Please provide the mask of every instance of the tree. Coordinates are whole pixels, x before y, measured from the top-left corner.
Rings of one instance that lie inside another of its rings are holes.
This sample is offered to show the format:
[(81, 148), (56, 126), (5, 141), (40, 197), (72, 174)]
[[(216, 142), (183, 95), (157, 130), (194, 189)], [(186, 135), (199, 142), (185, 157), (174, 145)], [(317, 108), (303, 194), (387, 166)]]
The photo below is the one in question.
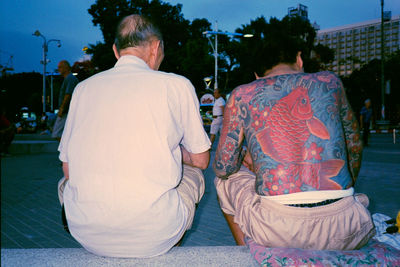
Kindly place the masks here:
[(92, 64), (100, 70), (104, 70), (112, 67), (116, 62), (111, 48), (114, 41), (115, 34), (115, 30), (120, 19), (129, 14), (141, 14), (146, 16), (153, 20), (159, 27), (163, 35), (165, 47), (165, 57), (163, 62), (160, 67), (160, 70), (177, 73), (188, 77), (197, 88), (203, 88), (203, 78), (208, 75), (208, 66), (210, 59), (207, 48), (207, 40), (202, 36), (202, 32), (210, 29), (211, 24), (205, 19), (196, 19), (191, 23), (183, 17), (181, 12), (182, 8), (181, 3), (175, 6), (158, 0), (137, 0), (133, 1), (123, 0), (114, 1), (108, 0), (97, 0), (88, 11), (93, 17), (92, 21), (96, 27), (98, 24), (103, 34), (104, 42), (100, 42), (94, 45), (89, 45), (87, 53), (92, 55)]
[(33, 111), (39, 116), (41, 114), (42, 106), (42, 75), (39, 73), (34, 72), (30, 73), (20, 73), (7, 75), (0, 78), (1, 98), (1, 106), (6, 108), (7, 112), (10, 116), (11, 120), (15, 118), (15, 114), (23, 107), (29, 107)]
[[(381, 101), (381, 87), (380, 83), (381, 71), (381, 60), (375, 59), (366, 64), (360, 69), (355, 71), (348, 77), (342, 78), (349, 101), (355, 112), (358, 114), (363, 104), (364, 100), (368, 98), (372, 100), (372, 106), (375, 119), (380, 119)], [(384, 65), (385, 69), (385, 81), (390, 81), (390, 92), (385, 97), (385, 103), (386, 117), (394, 126), (400, 122), (400, 102), (397, 100), (400, 99), (400, 79), (398, 73), (400, 73), (400, 51), (396, 52), (387, 57)]]
[[(310, 53), (314, 46), (313, 44), (316, 34), (315, 30), (309, 22), (299, 17), (284, 17), (281, 21), (273, 17), (268, 21), (262, 16), (235, 30), (239, 33), (249, 33), (253, 34), (253, 38), (243, 38), (233, 45), (237, 46), (233, 49), (238, 67), (233, 70), (235, 78), (230, 81), (233, 84), (239, 84), (252, 81), (255, 78), (254, 73), (262, 76), (265, 70), (270, 68), (287, 56), (282, 53), (280, 47), (286, 46), (290, 49), (301, 51), (306, 71), (314, 71), (319, 68), (319, 64), (315, 64), (316, 59), (310, 58)], [(287, 40), (287, 42), (279, 42), (276, 40)]]

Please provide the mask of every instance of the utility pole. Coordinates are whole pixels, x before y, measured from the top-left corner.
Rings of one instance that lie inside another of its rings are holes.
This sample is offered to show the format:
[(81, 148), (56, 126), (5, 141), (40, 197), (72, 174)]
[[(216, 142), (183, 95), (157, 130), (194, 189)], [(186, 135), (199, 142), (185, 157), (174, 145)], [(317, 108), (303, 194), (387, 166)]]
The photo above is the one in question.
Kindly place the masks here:
[(57, 42), (57, 46), (60, 47), (61, 47), (61, 41), (56, 39), (51, 39), (47, 41), (45, 36), (41, 34), (37, 29), (33, 34), (35, 36), (39, 37), (39, 36), (43, 38), (43, 46), (42, 44), (43, 52), (43, 59), (41, 62), (43, 65), (43, 82), (42, 80), (43, 86), (43, 113), (47, 112), (46, 111), (46, 66), (49, 61), (47, 58), (48, 46), (50, 42)]
[(384, 0), (381, 0), (381, 105), (382, 103), (381, 112), (381, 119), (384, 120), (385, 120), (385, 89), (384, 70), (385, 53), (384, 44)]
[[(215, 76), (214, 89), (218, 89), (218, 34), (215, 34), (215, 47), (214, 51), (215, 65)], [(218, 25), (216, 20), (215, 27), (215, 32), (218, 32)]]

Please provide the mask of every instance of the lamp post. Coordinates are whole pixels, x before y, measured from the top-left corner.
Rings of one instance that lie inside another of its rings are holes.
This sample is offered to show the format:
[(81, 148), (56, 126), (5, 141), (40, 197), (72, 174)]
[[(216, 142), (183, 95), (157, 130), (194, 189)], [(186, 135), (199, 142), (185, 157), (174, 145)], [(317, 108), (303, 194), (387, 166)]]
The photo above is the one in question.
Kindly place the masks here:
[(207, 77), (203, 78), (204, 83), (205, 81), (206, 88), (204, 89), (209, 90), (213, 91), (212, 90), (209, 86), (212, 80), (212, 75), (211, 77)]
[(43, 58), (41, 62), (42, 65), (43, 63), (43, 112), (46, 112), (46, 66), (49, 61), (47, 58), (48, 46), (50, 42), (57, 42), (57, 47), (61, 47), (61, 41), (56, 39), (54, 39), (46, 40), (45, 36), (44, 36), (37, 30), (32, 34), (35, 36), (39, 37), (39, 36), (43, 38), (43, 46), (42, 44), (43, 50)]
[(384, 76), (384, 62), (385, 58), (384, 49), (384, 0), (381, 0), (381, 100), (382, 104), (381, 111), (381, 119), (384, 120), (385, 120), (385, 94), (384, 89), (385, 91), (384, 85), (385, 87)]
[[(211, 46), (212, 47), (215, 61), (215, 72), (214, 89), (218, 89), (218, 35), (223, 35), (237, 37), (244, 37), (248, 38), (249, 37), (253, 37), (253, 35), (251, 34), (234, 33), (218, 31), (217, 22), (216, 24), (215, 31), (207, 31), (203, 32), (203, 36), (204, 34), (208, 39)], [(214, 47), (209, 37), (212, 35), (215, 35), (215, 44)]]

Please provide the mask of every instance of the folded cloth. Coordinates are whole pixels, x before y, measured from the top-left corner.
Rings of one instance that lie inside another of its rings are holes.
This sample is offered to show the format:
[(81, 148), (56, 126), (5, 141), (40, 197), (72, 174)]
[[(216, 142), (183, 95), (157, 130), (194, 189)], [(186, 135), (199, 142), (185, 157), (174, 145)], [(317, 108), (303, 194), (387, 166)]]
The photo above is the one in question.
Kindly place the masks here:
[(360, 266), (400, 266), (400, 251), (389, 245), (372, 239), (367, 244), (367, 245), (358, 250), (341, 251), (337, 250), (309, 250), (293, 248), (283, 248), (279, 247), (275, 248), (269, 248), (256, 244), (251, 238), (246, 238), (246, 244), (249, 246), (250, 252), (256, 261), (262, 266), (268, 266), (272, 267), (279, 266)]
[(385, 243), (390, 245), (399, 250), (400, 250), (400, 233), (394, 233), (392, 234), (386, 233), (386, 229), (391, 226), (384, 222), (390, 219), (392, 219), (388, 216), (380, 213), (376, 213), (372, 215), (372, 217), (373, 221), (376, 228), (376, 235), (372, 238), (377, 241)]

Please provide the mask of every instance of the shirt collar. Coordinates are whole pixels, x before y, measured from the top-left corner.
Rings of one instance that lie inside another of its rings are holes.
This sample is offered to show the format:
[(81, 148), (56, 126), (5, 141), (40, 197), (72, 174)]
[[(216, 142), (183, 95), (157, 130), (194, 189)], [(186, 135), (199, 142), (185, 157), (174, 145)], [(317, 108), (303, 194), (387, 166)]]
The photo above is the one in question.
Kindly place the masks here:
[(135, 65), (142, 68), (150, 69), (148, 65), (145, 62), (145, 61), (140, 58), (136, 56), (130, 55), (125, 55), (120, 57), (115, 65), (115, 67), (120, 67), (126, 65)]

